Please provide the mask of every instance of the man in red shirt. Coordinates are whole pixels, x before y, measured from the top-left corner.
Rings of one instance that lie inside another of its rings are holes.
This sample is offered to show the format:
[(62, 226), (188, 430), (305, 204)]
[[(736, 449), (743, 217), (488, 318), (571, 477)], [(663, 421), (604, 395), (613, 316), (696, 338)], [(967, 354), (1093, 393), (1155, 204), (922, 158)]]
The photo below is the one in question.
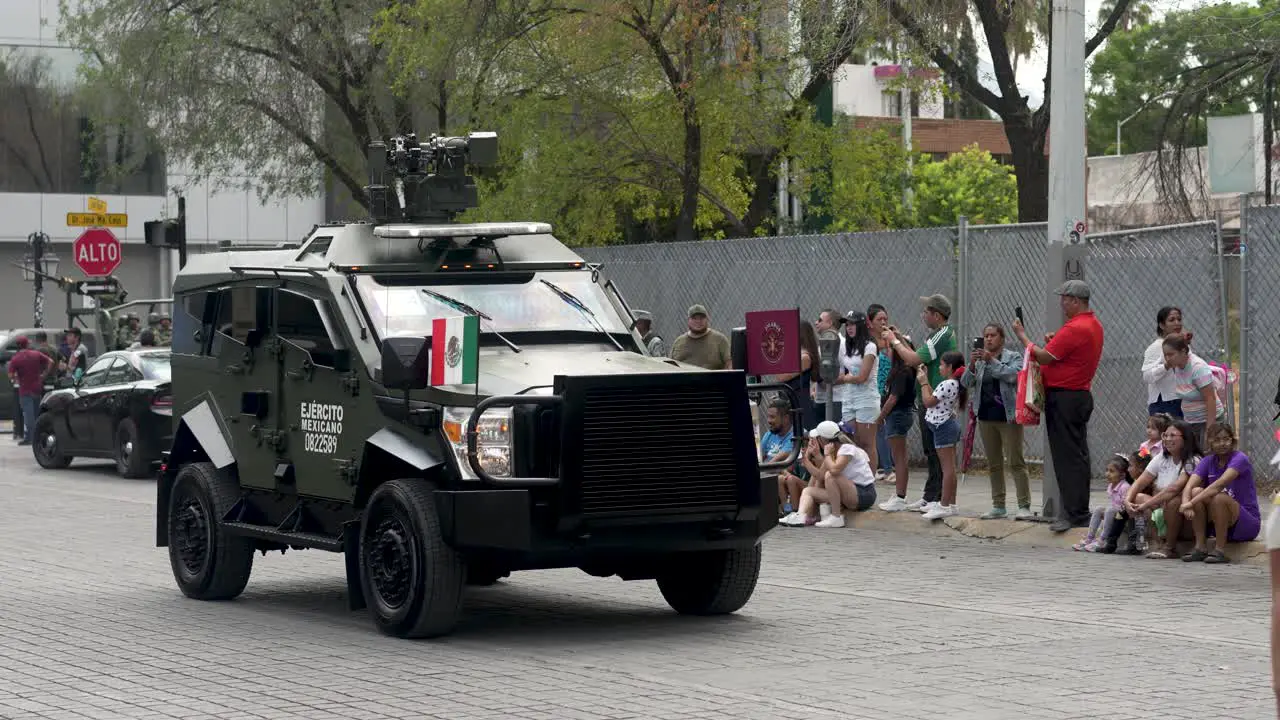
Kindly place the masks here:
[(1103, 329), (1090, 307), (1090, 288), (1083, 280), (1068, 280), (1057, 290), (1066, 321), (1058, 332), (1047, 335), (1044, 348), (1031, 346), (1021, 323), (1015, 320), (1013, 324), (1015, 333), (1024, 345), (1032, 347), (1032, 353), (1041, 366), (1045, 395), (1044, 415), (1050, 452), (1061, 501), (1057, 519), (1050, 527), (1055, 532), (1064, 532), (1073, 527), (1087, 527), (1090, 519), (1089, 496), (1091, 461), (1087, 438), (1088, 425), (1094, 406), (1091, 387), (1101, 357), (1104, 339)]
[(46, 354), (29, 348), (29, 341), (24, 335), (15, 340), (18, 350), (8, 363), (8, 373), (11, 383), (17, 383), (19, 402), (24, 422), (24, 438), (18, 445), (30, 445), (33, 439), (37, 412), (44, 389), (44, 377), (52, 365), (52, 361)]

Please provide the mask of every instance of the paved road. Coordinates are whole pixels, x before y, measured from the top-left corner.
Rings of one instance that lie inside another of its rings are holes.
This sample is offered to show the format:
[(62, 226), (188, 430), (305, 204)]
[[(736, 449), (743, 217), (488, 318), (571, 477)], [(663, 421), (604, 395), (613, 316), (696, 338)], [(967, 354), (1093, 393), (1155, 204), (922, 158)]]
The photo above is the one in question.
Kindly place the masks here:
[(342, 718), (555, 719), (875, 718), (880, 719), (1162, 718), (1196, 720), (1274, 717), (1267, 642), (1268, 582), (1262, 570), (1001, 546), (979, 541), (847, 530), (779, 529), (766, 542), (766, 566), (755, 599), (737, 616), (706, 620), (675, 616), (651, 583), (595, 579), (576, 571), (526, 573), (472, 593), (462, 627), (446, 641), (403, 642), (377, 635), (363, 614), (345, 611), (341, 557), (314, 551), (258, 556), (250, 586), (238, 601), (214, 604), (185, 600), (172, 583), (165, 550), (153, 547), (153, 482), (120, 480), (99, 464), (47, 473), (5, 437), (0, 446), (0, 718)]

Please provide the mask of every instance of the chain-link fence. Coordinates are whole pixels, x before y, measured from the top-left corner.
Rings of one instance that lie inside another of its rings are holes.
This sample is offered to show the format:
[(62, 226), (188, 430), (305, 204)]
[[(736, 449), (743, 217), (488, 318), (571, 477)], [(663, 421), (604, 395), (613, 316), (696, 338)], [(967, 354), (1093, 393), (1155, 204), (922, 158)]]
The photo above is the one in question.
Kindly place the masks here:
[[(882, 232), (582, 248), (578, 251), (588, 262), (599, 263), (633, 308), (648, 310), (668, 346), (684, 329), (688, 306), (697, 302), (708, 306), (713, 326), (724, 331), (743, 324), (746, 311), (795, 307), (811, 322), (824, 307), (843, 312), (878, 302), (887, 308), (891, 322), (920, 343), (927, 333), (920, 319), (919, 297), (941, 291), (953, 299), (953, 321), (962, 351), (989, 321), (1003, 325), (1010, 350), (1023, 350), (1010, 330), (1015, 308), (1021, 307), (1032, 338), (1054, 329), (1046, 326), (1046, 223), (968, 227), (962, 222), (959, 227)], [(1101, 476), (1111, 452), (1135, 447), (1145, 438), (1146, 390), (1140, 370), (1145, 349), (1157, 336), (1154, 317), (1163, 305), (1181, 306), (1187, 327), (1195, 332), (1196, 351), (1207, 359), (1226, 362), (1226, 329), (1217, 223), (1200, 223), (1090, 235), (1084, 273), (1094, 290), (1093, 305), (1106, 332), (1103, 357), (1093, 384), (1095, 407), (1090, 432), (1094, 471)], [(1025, 454), (1032, 461), (1044, 457), (1043, 428), (1027, 431)], [(921, 459), (919, 441), (909, 441), (913, 459)], [(974, 448), (975, 458), (984, 456), (980, 441)]]
[(1267, 462), (1275, 451), (1276, 443), (1274, 438), (1275, 416), (1280, 410), (1274, 403), (1277, 391), (1277, 369), (1275, 358), (1280, 357), (1280, 309), (1270, 292), (1280, 274), (1280, 206), (1247, 207), (1242, 214), (1241, 227), (1240, 337), (1241, 345), (1241, 432), (1243, 447), (1251, 454), (1256, 474), (1274, 477), (1274, 470)]

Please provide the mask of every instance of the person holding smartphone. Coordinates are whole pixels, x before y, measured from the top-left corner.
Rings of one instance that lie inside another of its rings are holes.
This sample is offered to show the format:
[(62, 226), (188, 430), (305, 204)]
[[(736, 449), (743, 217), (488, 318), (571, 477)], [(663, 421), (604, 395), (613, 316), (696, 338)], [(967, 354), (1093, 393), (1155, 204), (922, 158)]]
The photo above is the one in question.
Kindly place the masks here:
[(1015, 421), (1018, 372), (1024, 367), (1022, 355), (1007, 348), (1004, 328), (999, 323), (990, 323), (983, 328), (983, 337), (975, 338), (961, 382), (975, 400), (975, 414), (988, 465), (991, 485), (992, 507), (981, 519), (1003, 518), (1007, 516), (1005, 474), (1006, 461), (1013, 476), (1018, 508), (1016, 517), (1023, 519), (1032, 517), (1029, 479), (1023, 452), (1023, 427)]

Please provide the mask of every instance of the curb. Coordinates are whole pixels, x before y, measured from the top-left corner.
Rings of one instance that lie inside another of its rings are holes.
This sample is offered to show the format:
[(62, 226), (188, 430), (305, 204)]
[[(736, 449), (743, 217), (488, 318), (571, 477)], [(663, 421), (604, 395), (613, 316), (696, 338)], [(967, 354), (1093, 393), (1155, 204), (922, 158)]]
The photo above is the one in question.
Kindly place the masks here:
[[(907, 511), (891, 513), (875, 510), (859, 512), (845, 512), (846, 529), (899, 532), (938, 537), (954, 537), (958, 536), (1028, 547), (1038, 547), (1072, 552), (1072, 545), (1080, 539), (1080, 528), (1062, 533), (1053, 533), (1046, 523), (1008, 519), (981, 520), (973, 517), (955, 516), (932, 522), (923, 520), (918, 513)], [(1263, 542), (1253, 541), (1244, 543), (1227, 543), (1226, 554), (1232, 564), (1266, 567), (1269, 563), (1268, 553)], [(1179, 554), (1191, 551), (1193, 542), (1183, 541), (1178, 544)], [(791, 529), (778, 526), (783, 532)]]

